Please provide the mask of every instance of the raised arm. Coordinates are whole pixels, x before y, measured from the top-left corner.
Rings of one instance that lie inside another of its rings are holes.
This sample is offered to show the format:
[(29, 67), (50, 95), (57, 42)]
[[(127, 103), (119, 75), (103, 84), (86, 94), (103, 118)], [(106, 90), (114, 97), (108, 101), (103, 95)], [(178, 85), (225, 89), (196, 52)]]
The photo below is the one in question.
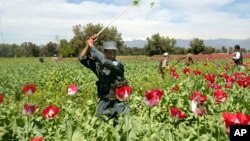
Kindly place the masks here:
[(94, 47), (94, 43), (96, 40), (96, 35), (92, 36), (87, 42), (87, 44), (89, 48), (89, 52), (90, 52), (92, 58), (93, 58), (103, 66), (109, 69), (114, 73), (116, 74), (114, 75), (124, 75), (124, 67), (122, 63), (118, 61), (113, 61), (109, 60), (105, 57), (103, 53), (96, 49), (95, 45)]
[(89, 51), (89, 47), (87, 45), (82, 51), (79, 56), (79, 59), (83, 59), (86, 55), (87, 57), (87, 55)]

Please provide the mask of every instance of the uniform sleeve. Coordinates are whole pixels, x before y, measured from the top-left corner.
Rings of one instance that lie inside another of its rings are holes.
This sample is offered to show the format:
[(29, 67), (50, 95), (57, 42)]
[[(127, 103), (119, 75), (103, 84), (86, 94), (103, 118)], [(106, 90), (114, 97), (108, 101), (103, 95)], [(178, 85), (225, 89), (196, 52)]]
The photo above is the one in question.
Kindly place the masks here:
[(84, 56), (86, 57), (81, 58), (83, 57), (78, 57), (79, 60), (82, 65), (83, 63), (83, 65), (91, 70), (97, 75), (96, 66), (95, 60), (92, 59), (88, 56)]
[(240, 57), (240, 52), (236, 52), (235, 57), (234, 55), (233, 59), (238, 60)]
[(89, 49), (91, 50), (90, 51), (91, 57), (92, 57), (103, 66), (110, 70), (116, 75), (123, 75), (124, 73), (124, 67), (122, 63), (118, 61), (113, 61), (106, 59), (103, 53), (98, 50), (94, 47), (93, 47)]

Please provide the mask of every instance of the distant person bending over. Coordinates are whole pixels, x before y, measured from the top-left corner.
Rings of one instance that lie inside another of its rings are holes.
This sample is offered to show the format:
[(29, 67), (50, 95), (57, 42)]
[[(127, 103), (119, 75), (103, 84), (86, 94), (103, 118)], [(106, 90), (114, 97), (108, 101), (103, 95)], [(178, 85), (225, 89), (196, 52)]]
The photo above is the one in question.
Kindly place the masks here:
[(234, 49), (235, 47), (235, 50), (234, 57), (232, 58), (234, 62), (237, 67), (244, 67), (242, 66), (243, 64), (243, 56), (241, 52), (240, 51), (240, 46), (239, 45), (235, 45)]
[(178, 61), (184, 60), (185, 65), (188, 66), (192, 64), (194, 64), (194, 62), (192, 56), (194, 56), (190, 53), (187, 54), (183, 57), (179, 58)]
[(166, 51), (163, 55), (163, 59), (160, 60), (159, 67), (159, 72), (162, 78), (164, 78), (165, 70), (165, 69), (168, 65), (169, 57), (167, 52)]

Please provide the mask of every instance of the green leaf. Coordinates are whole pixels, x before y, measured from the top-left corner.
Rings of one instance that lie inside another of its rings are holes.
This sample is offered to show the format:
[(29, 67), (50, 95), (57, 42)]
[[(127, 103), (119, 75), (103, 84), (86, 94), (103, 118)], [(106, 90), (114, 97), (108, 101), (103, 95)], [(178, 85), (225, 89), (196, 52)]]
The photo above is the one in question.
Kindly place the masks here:
[(84, 135), (82, 134), (83, 132), (78, 126), (73, 133), (72, 137), (72, 141), (84, 141), (85, 139), (84, 140)]

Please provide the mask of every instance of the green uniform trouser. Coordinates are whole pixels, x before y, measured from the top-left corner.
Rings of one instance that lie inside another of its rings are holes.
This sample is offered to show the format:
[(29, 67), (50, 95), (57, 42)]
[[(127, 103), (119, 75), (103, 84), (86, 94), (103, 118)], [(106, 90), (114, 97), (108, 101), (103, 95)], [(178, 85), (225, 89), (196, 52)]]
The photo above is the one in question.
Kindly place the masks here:
[(97, 109), (96, 117), (97, 116), (99, 118), (104, 115), (105, 115), (109, 118), (116, 118), (122, 114), (125, 114), (129, 112), (130, 110), (130, 109), (127, 103), (122, 101), (116, 100), (111, 100), (104, 98), (106, 99), (101, 99), (98, 104)]

